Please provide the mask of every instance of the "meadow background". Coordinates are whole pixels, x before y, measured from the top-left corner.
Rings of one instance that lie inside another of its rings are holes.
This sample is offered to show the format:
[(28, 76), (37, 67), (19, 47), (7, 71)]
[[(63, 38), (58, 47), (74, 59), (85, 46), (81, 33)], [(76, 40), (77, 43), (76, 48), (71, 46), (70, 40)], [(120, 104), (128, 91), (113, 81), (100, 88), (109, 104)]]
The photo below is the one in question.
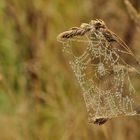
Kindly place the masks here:
[(133, 117), (111, 120), (103, 126), (89, 125), (87, 119), (87, 113), (81, 91), (69, 65), (62, 52), (62, 48), (61, 44), (57, 42), (56, 37), (59, 33), (68, 29), (74, 26), (80, 26), (81, 23), (88, 22), (92, 19), (100, 18), (104, 20), (110, 28), (112, 30), (120, 36), (131, 48), (140, 61), (140, 0), (130, 0), (132, 5), (122, 0), (0, 0), (0, 140), (140, 140), (140, 117)]

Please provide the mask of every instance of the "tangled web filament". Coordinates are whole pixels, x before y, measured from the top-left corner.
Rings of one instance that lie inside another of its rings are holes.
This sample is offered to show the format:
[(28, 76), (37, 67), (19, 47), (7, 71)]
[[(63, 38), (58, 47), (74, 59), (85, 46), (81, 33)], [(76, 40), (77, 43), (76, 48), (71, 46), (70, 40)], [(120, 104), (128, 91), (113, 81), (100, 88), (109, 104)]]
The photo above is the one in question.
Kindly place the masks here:
[[(125, 51), (117, 49), (112, 47), (112, 43), (116, 39), (110, 34), (105, 33), (103, 29), (107, 29), (105, 23), (101, 20), (95, 20), (87, 24), (85, 23), (80, 26), (82, 27), (75, 27), (58, 35), (58, 41), (62, 42), (63, 46), (63, 50), (65, 54), (67, 54), (69, 62), (79, 84), (83, 92), (83, 95), (86, 105), (89, 116), (89, 122), (93, 122), (99, 125), (105, 123), (108, 119), (120, 116), (130, 116), (138, 114), (133, 107), (134, 101), (133, 97), (135, 90), (131, 82), (130, 78), (129, 73), (132, 69), (135, 70), (134, 68), (130, 66), (123, 60), (119, 54), (119, 52), (124, 53), (132, 54), (132, 52), (128, 49)], [(73, 42), (79, 42), (86, 43), (86, 48), (80, 56), (76, 56), (73, 51), (74, 47)]]

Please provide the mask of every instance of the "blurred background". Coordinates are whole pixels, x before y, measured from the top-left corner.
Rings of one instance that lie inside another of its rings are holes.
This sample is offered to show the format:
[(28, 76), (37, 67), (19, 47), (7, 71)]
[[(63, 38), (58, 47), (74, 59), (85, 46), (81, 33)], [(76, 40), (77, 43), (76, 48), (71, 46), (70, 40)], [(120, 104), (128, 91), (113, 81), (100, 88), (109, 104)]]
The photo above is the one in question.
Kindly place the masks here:
[[(80, 88), (67, 61), (62, 52), (62, 46), (56, 39), (58, 34), (74, 26), (79, 26), (84, 22), (88, 22), (93, 19), (100, 18), (106, 22), (110, 29), (119, 35), (131, 48), (140, 61), (140, 19), (139, 15), (140, 9), (140, 0), (130, 0), (131, 4), (122, 0), (51, 0), (0, 0), (0, 140), (140, 140), (140, 117), (131, 117), (111, 120), (102, 126), (92, 125), (88, 125), (88, 118), (85, 105)], [(138, 94), (140, 89), (139, 87)]]

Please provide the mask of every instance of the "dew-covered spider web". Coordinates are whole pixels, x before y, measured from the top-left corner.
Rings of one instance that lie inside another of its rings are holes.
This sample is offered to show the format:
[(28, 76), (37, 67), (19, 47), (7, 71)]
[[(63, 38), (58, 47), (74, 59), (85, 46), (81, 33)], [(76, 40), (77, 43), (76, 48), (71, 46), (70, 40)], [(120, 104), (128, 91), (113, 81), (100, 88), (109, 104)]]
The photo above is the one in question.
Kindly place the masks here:
[[(112, 47), (112, 43), (108, 42), (104, 37), (101, 32), (92, 29), (93, 27), (88, 26), (88, 28), (73, 28), (70, 30), (60, 34), (58, 37), (58, 41), (62, 42), (63, 46), (63, 52), (67, 55), (69, 63), (82, 90), (83, 95), (85, 102), (90, 122), (94, 122), (95, 123), (97, 119), (104, 118), (108, 118), (108, 119), (121, 116), (132, 116), (137, 114), (135, 106), (134, 97), (136, 91), (131, 81), (130, 74), (132, 72), (137, 72), (134, 67), (128, 65), (126, 61), (122, 57), (120, 54), (127, 53), (127, 52)], [(79, 50), (75, 52), (75, 49), (79, 47), (81, 43), (84, 47), (80, 50), (82, 50), (79, 54)]]

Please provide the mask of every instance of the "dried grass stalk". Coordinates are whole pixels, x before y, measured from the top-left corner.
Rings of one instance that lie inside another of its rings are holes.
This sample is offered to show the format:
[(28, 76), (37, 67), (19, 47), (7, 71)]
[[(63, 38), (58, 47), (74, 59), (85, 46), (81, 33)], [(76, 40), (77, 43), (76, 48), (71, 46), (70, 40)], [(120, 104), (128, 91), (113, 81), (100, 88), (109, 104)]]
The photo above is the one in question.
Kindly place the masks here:
[(139, 14), (132, 4), (127, 0), (124, 1), (129, 14), (131, 18), (135, 23), (139, 28), (140, 26), (140, 15)]

